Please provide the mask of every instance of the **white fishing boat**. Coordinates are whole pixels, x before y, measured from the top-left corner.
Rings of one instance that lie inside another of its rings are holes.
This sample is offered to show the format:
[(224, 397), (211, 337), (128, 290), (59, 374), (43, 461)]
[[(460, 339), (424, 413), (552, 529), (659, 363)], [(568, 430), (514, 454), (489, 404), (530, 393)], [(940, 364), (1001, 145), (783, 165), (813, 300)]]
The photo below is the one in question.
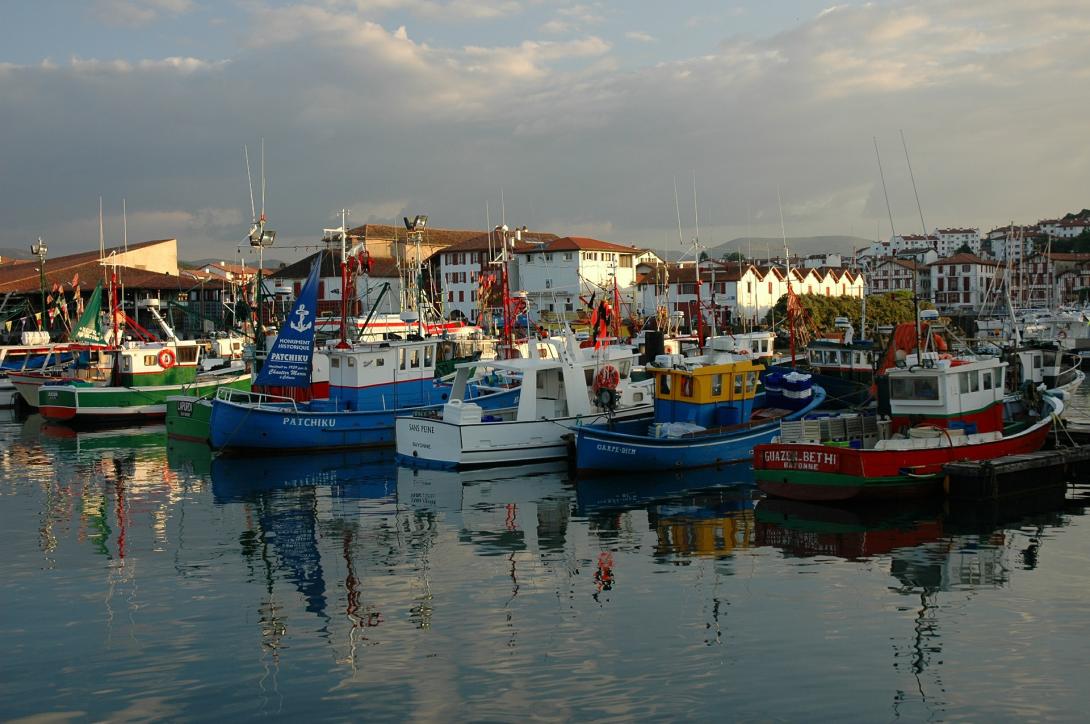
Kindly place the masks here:
[(570, 333), (562, 340), (548, 339), (537, 342), (537, 355), (524, 358), (492, 361), (489, 367), (522, 377), (522, 393), (517, 406), (485, 411), (476, 403), (460, 401), (474, 365), (458, 365), (451, 398), (441, 409), (395, 419), (396, 448), (399, 460), (407, 464), (451, 468), (515, 464), (566, 457), (568, 427), (651, 415), (653, 411), (653, 380), (633, 381), (630, 374), (636, 355), (624, 346), (606, 346), (599, 349), (580, 348)]

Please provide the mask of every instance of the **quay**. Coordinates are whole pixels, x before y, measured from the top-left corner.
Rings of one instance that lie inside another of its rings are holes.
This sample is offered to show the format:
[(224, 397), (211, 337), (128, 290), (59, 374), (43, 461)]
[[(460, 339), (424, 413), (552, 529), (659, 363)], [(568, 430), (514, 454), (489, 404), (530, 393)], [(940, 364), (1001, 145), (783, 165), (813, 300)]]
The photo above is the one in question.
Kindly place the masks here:
[(1073, 475), (1078, 475), (1090, 461), (1090, 445), (1073, 446), (1006, 456), (989, 460), (949, 462), (944, 467), (944, 489), (949, 500), (985, 501), (1065, 487)]

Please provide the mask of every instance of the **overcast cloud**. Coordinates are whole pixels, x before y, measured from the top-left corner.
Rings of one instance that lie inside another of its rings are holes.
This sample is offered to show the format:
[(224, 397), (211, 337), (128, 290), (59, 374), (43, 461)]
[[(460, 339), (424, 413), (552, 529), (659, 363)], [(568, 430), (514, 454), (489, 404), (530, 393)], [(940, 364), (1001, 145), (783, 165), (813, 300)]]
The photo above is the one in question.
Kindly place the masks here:
[[(515, 0), (330, 0), (326, 2), (204, 2), (200, 0), (104, 0), (13, 11), (0, 36), (0, 247), (26, 247), (40, 234), (58, 254), (96, 246), (98, 196), (106, 206), (107, 244), (121, 240), (120, 199), (127, 198), (129, 241), (177, 236), (183, 258), (234, 257), (251, 215), (242, 148), (247, 143), (256, 180), (259, 139), (266, 141), (269, 217), (283, 247), (312, 241), (343, 206), (351, 209), (350, 223), (395, 223), (403, 214), (428, 213), (436, 227), (479, 228), (499, 220), (502, 189), (507, 222), (563, 234), (585, 234), (617, 242), (659, 246), (679, 239), (673, 187), (677, 179), (685, 238), (693, 236), (693, 178), (697, 187), (701, 238), (711, 246), (741, 235), (779, 235), (778, 188), (789, 235), (890, 233), (871, 137), (878, 136), (898, 232), (918, 232), (920, 224), (898, 131), (905, 131), (927, 224), (992, 226), (1090, 207), (1087, 137), (1090, 9), (1080, 0), (981, 0), (853, 3), (832, 7), (804, 0), (779, 3), (680, 3), (668, 11), (658, 3)], [(291, 261), (304, 253), (284, 247), (273, 255)]]

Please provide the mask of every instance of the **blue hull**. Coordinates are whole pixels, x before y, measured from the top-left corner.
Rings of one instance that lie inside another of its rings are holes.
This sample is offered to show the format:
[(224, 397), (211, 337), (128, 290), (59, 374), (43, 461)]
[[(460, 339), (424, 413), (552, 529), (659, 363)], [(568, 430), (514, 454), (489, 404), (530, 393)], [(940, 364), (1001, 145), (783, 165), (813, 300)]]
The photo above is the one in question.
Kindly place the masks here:
[[(233, 452), (300, 451), (393, 446), (395, 418), (400, 415), (410, 415), (419, 410), (436, 409), (444, 403), (385, 409), (359, 410), (336, 410), (328, 400), (317, 400), (310, 403), (271, 403), (257, 404), (233, 402), (217, 399), (213, 403), (210, 425), (210, 442), (213, 449)], [(485, 410), (517, 405), (520, 388), (470, 399)]]
[(770, 442), (779, 431), (780, 420), (796, 420), (815, 410), (825, 401), (825, 391), (815, 384), (811, 402), (805, 407), (786, 416), (767, 423), (730, 430), (720, 434), (713, 433), (677, 438), (655, 438), (646, 434), (647, 423), (624, 423), (612, 427), (592, 425), (576, 428), (576, 467), (579, 474), (604, 474), (686, 469), (721, 465), (751, 459), (754, 445)]

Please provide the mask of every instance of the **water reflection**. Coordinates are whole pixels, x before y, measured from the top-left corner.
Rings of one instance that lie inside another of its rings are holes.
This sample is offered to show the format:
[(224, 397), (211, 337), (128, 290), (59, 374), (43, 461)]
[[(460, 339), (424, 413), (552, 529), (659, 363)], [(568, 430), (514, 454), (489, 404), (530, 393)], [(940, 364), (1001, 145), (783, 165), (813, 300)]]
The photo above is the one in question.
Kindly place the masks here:
[[(258, 459), (214, 457), (206, 447), (156, 443), (162, 428), (136, 428), (103, 434), (52, 430), (31, 419), (2, 429), (7, 444), (0, 448), (0, 515), (13, 536), (13, 553), (3, 569), (10, 602), (0, 627), (15, 656), (45, 650), (32, 670), (3, 669), (0, 697), (9, 702), (40, 702), (44, 682), (61, 656), (80, 656), (69, 685), (54, 692), (60, 705), (104, 720), (156, 696), (161, 718), (191, 718), (198, 713), (257, 716), (506, 719), (521, 711), (553, 711), (563, 718), (633, 718), (652, 709), (663, 718), (711, 719), (741, 701), (740, 718), (952, 718), (959, 700), (976, 699), (997, 677), (1014, 692), (1026, 668), (1072, 679), (1060, 650), (1068, 638), (1076, 652), (1080, 625), (1085, 501), (1047, 500), (1036, 513), (1026, 506), (963, 509), (938, 506), (848, 508), (756, 500), (748, 466), (651, 477), (570, 481), (563, 463), (461, 473), (397, 468), (386, 453), (342, 453)], [(1050, 657), (1014, 673), (989, 664), (1033, 649), (1051, 630)], [(782, 677), (807, 681), (807, 696), (783, 695)], [(123, 676), (128, 685), (86, 697), (99, 681)], [(850, 674), (853, 697), (813, 695), (813, 691), (842, 691)], [(4, 714), (29, 715), (31, 704), (12, 704)], [(1066, 700), (1049, 711), (1061, 715), (1076, 709)], [(213, 678), (217, 688), (181, 685)]]

